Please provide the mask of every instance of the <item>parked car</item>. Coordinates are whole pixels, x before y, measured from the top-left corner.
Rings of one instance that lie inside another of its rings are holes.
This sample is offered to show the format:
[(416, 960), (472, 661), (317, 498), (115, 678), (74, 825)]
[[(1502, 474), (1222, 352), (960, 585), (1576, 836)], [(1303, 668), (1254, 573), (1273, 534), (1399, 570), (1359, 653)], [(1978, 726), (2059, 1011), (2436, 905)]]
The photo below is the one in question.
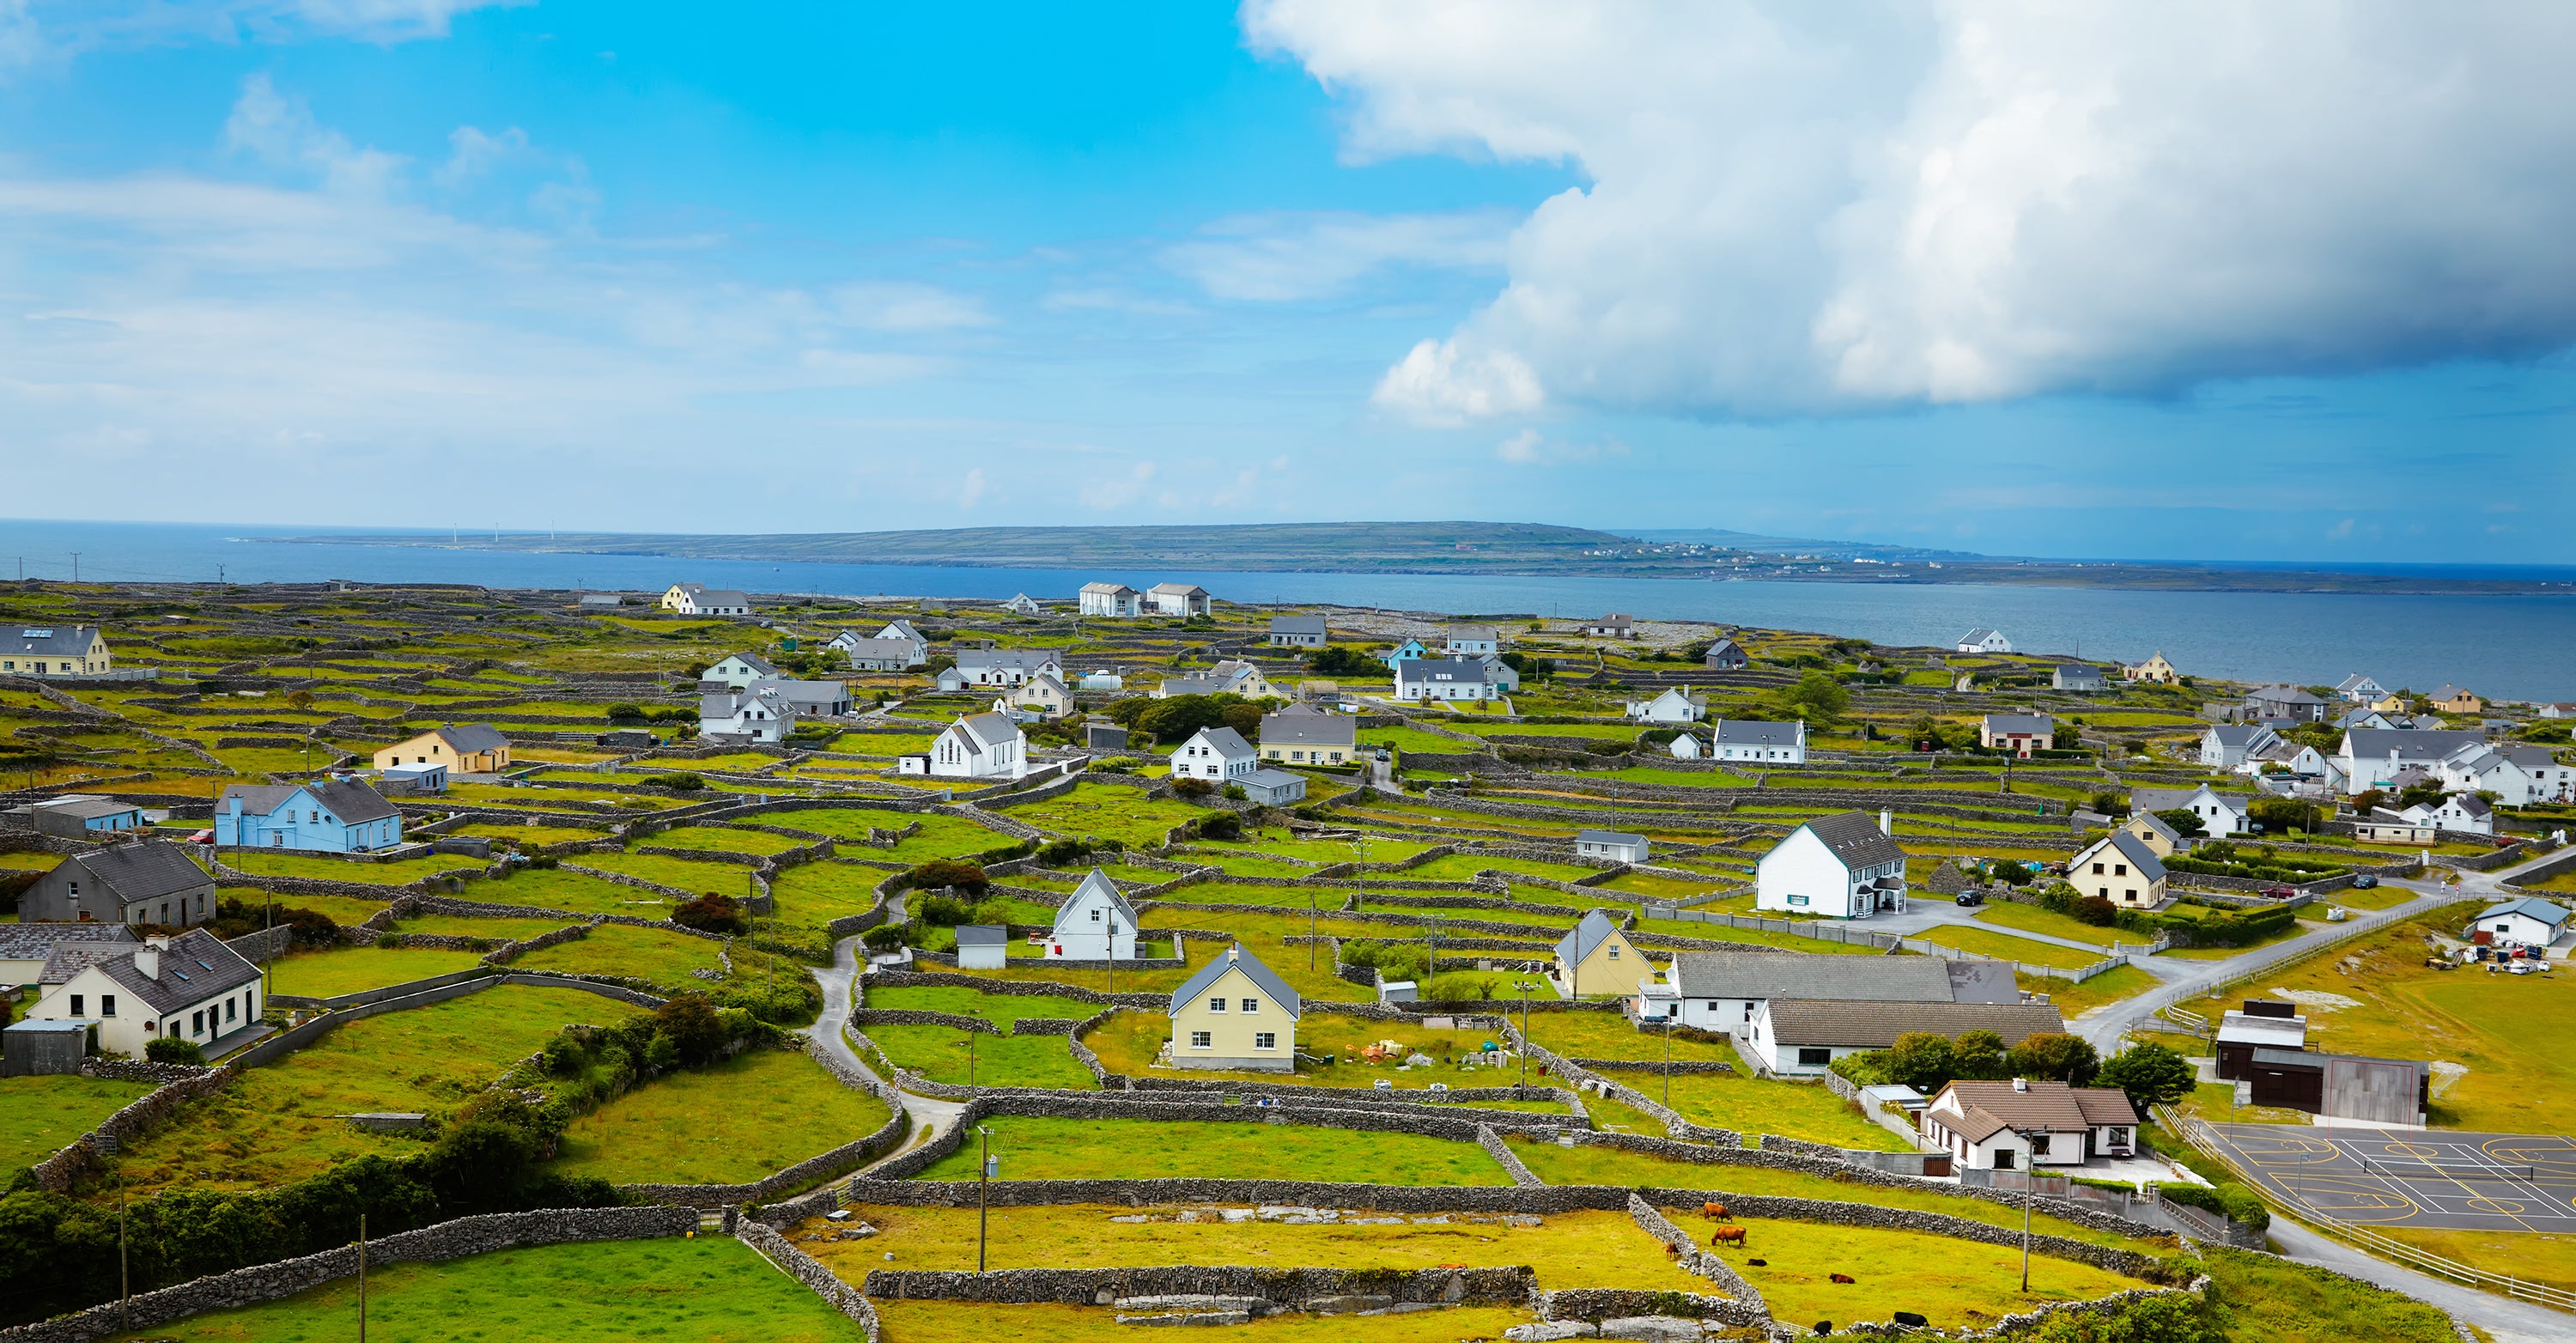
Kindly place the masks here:
[(1968, 907), (1982, 905), (1986, 898), (1983, 892), (1975, 891), (1968, 891), (1957, 895), (1955, 902), (1957, 906)]
[(2257, 893), (2265, 897), (2277, 899), (2289, 899), (2298, 893), (2291, 887), (2284, 885), (2262, 887)]
[(2379, 884), (2379, 879), (2375, 874), (2363, 873), (2355, 876), (2351, 883), (2353, 889), (2369, 889), (2376, 888)]

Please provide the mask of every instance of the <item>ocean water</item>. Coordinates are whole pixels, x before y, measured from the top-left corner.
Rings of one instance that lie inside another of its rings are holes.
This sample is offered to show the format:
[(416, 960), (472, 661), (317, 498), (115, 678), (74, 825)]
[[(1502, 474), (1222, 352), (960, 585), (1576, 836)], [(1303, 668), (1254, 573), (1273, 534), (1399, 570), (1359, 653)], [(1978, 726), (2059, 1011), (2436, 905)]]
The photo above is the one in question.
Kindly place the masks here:
[(0, 576), (69, 578), (75, 551), (83, 578), (238, 582), (405, 581), (654, 592), (682, 579), (758, 592), (1003, 598), (1022, 591), (1041, 598), (1067, 598), (1085, 581), (1192, 582), (1232, 602), (1304, 601), (1452, 613), (1519, 613), (1571, 617), (1619, 611), (1643, 618), (1699, 620), (1860, 636), (1895, 645), (1943, 645), (1974, 625), (1999, 628), (2023, 651), (2131, 661), (2160, 650), (2187, 674), (2314, 685), (2364, 671), (2388, 685), (2426, 690), (2451, 681), (2491, 698), (2576, 701), (2576, 596), (2446, 596), (2138, 591), (2081, 588), (1379, 574), (1079, 571), (677, 560), (645, 555), (563, 555), (260, 541), (259, 537), (318, 534), (315, 527), (0, 521)]

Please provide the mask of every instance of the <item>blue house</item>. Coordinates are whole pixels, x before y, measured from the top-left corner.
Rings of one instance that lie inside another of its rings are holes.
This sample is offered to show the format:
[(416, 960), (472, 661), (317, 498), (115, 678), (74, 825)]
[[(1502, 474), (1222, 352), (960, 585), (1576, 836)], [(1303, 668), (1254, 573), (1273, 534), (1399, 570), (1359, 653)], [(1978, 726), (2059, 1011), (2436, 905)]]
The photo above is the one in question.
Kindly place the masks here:
[(336, 780), (284, 786), (233, 786), (226, 789), (213, 821), (217, 845), (337, 852), (363, 852), (397, 846), (401, 841), (402, 818), (398, 809), (373, 790), (358, 782)]
[(1408, 638), (1381, 660), (1390, 667), (1401, 661), (1421, 659), (1429, 655), (1429, 650), (1418, 639)]

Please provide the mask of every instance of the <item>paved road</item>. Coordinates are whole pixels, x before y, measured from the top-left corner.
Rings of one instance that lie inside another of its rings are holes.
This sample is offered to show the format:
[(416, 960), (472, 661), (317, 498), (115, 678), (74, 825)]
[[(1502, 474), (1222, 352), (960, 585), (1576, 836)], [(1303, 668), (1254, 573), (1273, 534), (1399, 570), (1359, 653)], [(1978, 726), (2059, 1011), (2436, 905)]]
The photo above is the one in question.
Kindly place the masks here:
[(2288, 1258), (2336, 1270), (2421, 1300), (2483, 1329), (2501, 1343), (2561, 1343), (2576, 1331), (2576, 1317), (2544, 1306), (2505, 1297), (2410, 1269), (2375, 1257), (2284, 1217), (2276, 1217), (2267, 1233)]
[[(815, 1049), (829, 1054), (866, 1076), (883, 1078), (845, 1040), (842, 1029), (848, 1018), (853, 981), (856, 977), (860, 939), (854, 936), (835, 943), (833, 965), (811, 971), (820, 983), (825, 1001), (817, 1023), (803, 1031)], [(962, 1103), (904, 1093), (903, 1106), (912, 1121), (914, 1134), (904, 1151), (955, 1125), (966, 1106)], [(902, 919), (900, 896), (893, 903), (892, 918)]]

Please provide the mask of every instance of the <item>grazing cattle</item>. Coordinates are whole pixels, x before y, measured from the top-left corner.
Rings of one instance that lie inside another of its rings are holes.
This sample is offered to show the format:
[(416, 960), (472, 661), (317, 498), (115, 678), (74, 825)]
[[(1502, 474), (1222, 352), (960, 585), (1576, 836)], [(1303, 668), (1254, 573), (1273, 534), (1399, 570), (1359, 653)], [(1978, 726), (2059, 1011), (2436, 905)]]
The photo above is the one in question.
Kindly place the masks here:
[(1837, 1284), (1854, 1284), (1857, 1280), (1851, 1276), (1837, 1272), (1830, 1275), (1830, 1281)]
[(1756, 1267), (1767, 1267), (1767, 1259), (1759, 1258), (1749, 1258), (1744, 1261), (1747, 1266)]
[(1682, 1248), (1676, 1243), (1666, 1242), (1663, 1249), (1669, 1257), (1679, 1258)]
[(1745, 1228), (1736, 1226), (1716, 1228), (1711, 1234), (1715, 1243), (1724, 1244), (1743, 1245), (1746, 1241)]
[(1724, 1220), (1728, 1218), (1729, 1212), (1725, 1204), (1716, 1202), (1704, 1202), (1702, 1212), (1704, 1219), (1711, 1220)]

